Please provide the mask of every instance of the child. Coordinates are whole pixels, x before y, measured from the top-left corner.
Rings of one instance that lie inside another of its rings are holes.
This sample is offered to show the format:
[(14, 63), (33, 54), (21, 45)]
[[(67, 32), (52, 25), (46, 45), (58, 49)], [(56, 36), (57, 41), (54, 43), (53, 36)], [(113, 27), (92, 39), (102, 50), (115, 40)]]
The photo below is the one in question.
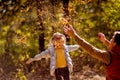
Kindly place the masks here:
[(47, 50), (41, 52), (41, 53), (36, 55), (34, 58), (30, 58), (26, 63), (27, 64), (29, 64), (33, 61), (37, 61), (41, 59), (42, 58), (50, 57), (50, 73), (53, 77), (55, 74), (56, 80), (62, 80), (62, 76), (64, 80), (70, 80), (69, 76), (69, 72), (70, 74), (73, 70), (73, 66), (72, 61), (70, 57), (69, 52), (73, 51), (78, 49), (80, 47), (77, 45), (66, 45), (66, 39), (64, 35), (58, 32), (56, 33), (54, 33), (52, 38), (51, 39), (50, 44), (51, 42), (51, 44), (48, 49), (45, 49)]

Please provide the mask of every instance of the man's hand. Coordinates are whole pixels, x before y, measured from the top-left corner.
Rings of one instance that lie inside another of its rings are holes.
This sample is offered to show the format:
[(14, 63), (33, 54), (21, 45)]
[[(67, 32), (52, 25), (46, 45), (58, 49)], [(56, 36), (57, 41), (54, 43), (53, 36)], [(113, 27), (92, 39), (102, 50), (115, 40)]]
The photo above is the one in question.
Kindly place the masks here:
[(66, 34), (72, 37), (74, 37), (75, 33), (76, 33), (72, 26), (70, 25), (64, 25), (63, 29), (65, 33)]
[(99, 32), (98, 35), (99, 40), (103, 42), (104, 43), (106, 39), (105, 35), (103, 33)]
[(106, 39), (105, 35), (103, 33), (99, 32), (98, 35), (99, 40), (102, 42), (103, 42), (104, 46), (105, 45), (109, 48), (110, 41)]

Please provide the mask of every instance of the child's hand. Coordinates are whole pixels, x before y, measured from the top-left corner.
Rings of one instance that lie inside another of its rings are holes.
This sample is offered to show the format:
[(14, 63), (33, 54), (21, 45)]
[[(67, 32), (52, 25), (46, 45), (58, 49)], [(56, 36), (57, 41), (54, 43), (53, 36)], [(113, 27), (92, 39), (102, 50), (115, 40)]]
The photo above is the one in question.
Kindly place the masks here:
[(34, 62), (33, 58), (31, 58), (27, 60), (26, 63), (26, 64), (30, 64), (33, 60)]
[(73, 72), (73, 67), (70, 67), (68, 68), (71, 75)]

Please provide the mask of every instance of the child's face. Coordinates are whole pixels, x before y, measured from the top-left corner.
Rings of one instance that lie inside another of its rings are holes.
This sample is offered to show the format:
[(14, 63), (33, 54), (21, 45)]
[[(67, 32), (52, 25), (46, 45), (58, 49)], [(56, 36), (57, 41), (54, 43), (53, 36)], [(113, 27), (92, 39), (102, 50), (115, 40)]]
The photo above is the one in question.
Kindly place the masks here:
[(64, 38), (62, 36), (60, 39), (56, 39), (53, 43), (56, 48), (59, 48), (63, 46), (64, 42)]

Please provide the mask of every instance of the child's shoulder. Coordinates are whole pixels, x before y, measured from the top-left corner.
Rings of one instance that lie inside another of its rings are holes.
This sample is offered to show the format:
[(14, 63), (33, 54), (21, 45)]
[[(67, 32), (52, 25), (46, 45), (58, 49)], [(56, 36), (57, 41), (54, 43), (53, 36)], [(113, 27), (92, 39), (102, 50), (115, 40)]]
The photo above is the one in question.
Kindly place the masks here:
[(63, 45), (67, 47), (72, 46), (80, 46), (76, 44), (71, 45), (73, 44), (69, 44), (67, 45)]
[(66, 48), (79, 48), (79, 45), (75, 44), (73, 45), (65, 45)]
[(54, 49), (54, 47), (55, 46), (52, 45), (48, 46), (48, 49)]

